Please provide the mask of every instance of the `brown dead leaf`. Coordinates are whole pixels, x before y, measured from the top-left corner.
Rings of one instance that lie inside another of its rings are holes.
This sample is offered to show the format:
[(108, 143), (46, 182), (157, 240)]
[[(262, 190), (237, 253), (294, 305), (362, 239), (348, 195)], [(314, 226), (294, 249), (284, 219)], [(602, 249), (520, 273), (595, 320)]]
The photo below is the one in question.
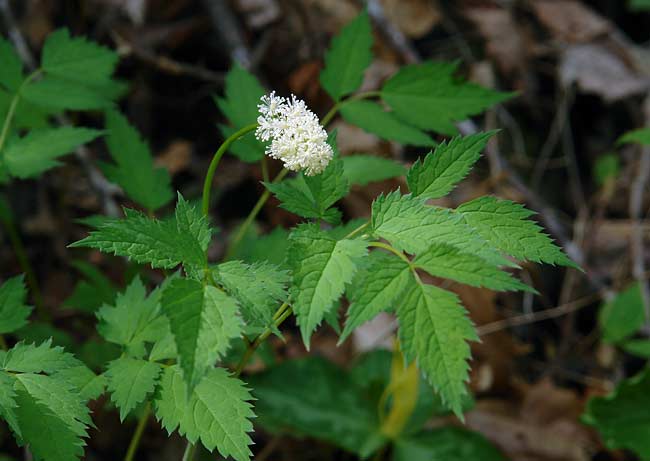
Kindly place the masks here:
[(650, 79), (637, 73), (626, 65), (622, 58), (604, 46), (597, 44), (581, 44), (569, 46), (562, 54), (559, 70), (561, 82), (566, 88), (575, 82), (581, 91), (598, 95), (608, 102), (620, 100), (630, 96), (647, 92), (650, 83)]
[(420, 38), (427, 34), (430, 30), (440, 22), (441, 18), (441, 14), (438, 8), (437, 2), (429, 0), (381, 0), (384, 12), (389, 21), (394, 24), (406, 35), (412, 38)]
[(169, 145), (155, 160), (155, 164), (166, 168), (172, 176), (177, 173), (184, 170), (188, 165), (190, 161), (193, 147), (192, 143), (186, 140), (179, 139), (172, 141)]
[(570, 0), (535, 0), (530, 2), (533, 10), (539, 20), (549, 31), (555, 40), (570, 43), (583, 43), (591, 41), (610, 32), (612, 28), (611, 24), (586, 5), (581, 2)]
[(464, 11), (465, 16), (477, 26), (479, 32), (486, 40), (485, 48), (488, 55), (493, 58), (500, 70), (507, 75), (516, 72), (521, 72), (525, 66), (527, 56), (525, 44), (525, 40), (515, 22), (509, 10), (496, 8), (474, 8)]

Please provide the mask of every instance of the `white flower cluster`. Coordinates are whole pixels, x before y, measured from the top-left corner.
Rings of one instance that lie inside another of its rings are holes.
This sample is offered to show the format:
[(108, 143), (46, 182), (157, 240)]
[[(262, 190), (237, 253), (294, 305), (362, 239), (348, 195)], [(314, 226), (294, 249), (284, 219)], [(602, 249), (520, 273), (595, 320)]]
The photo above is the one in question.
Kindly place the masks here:
[(256, 131), (256, 137), (262, 141), (272, 141), (265, 152), (269, 156), (283, 161), (286, 168), (293, 171), (302, 171), (308, 176), (317, 175), (325, 169), (333, 156), (333, 150), (327, 142), (327, 133), (321, 125), (317, 116), (307, 108), (305, 102), (292, 95), (291, 99), (276, 96), (273, 92), (262, 97), (261, 102), (258, 106), (260, 114), (257, 121), (259, 126)]

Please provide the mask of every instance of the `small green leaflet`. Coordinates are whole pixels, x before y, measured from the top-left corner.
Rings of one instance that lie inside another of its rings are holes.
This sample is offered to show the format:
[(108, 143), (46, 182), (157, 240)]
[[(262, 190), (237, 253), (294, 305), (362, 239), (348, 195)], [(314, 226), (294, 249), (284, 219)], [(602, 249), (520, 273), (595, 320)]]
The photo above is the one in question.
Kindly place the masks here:
[(113, 103), (102, 94), (77, 82), (63, 80), (55, 77), (44, 77), (42, 80), (30, 83), (21, 92), (21, 96), (27, 101), (35, 105), (58, 111), (67, 110), (86, 110), (103, 109), (111, 107)]
[(0, 367), (0, 412), (10, 425), (21, 445), (28, 444), (35, 459), (42, 460), (69, 461), (83, 456), (84, 438), (88, 436), (87, 429), (92, 423), (84, 400), (94, 392), (82, 388), (81, 382), (98, 378), (79, 361), (59, 347), (52, 347), (48, 341), (38, 346), (30, 344), (19, 343), (2, 355)]
[(5, 148), (0, 154), (11, 175), (20, 178), (26, 178), (33, 177), (59, 164), (56, 159), (61, 156), (67, 154), (81, 145), (89, 142), (101, 135), (100, 131), (85, 128), (61, 127), (61, 128), (37, 130), (32, 131), (22, 138), (15, 137), (10, 140)]
[(22, 63), (11, 44), (7, 40), (0, 36), (0, 62), (2, 62), (2, 66), (0, 69), (0, 86), (2, 86), (11, 92), (16, 92), (22, 83), (23, 81)]
[(0, 285), (0, 334), (11, 333), (21, 328), (27, 324), (27, 319), (31, 313), (32, 307), (25, 304), (26, 295), (27, 295), (24, 283), (24, 277), (21, 275), (12, 278)]
[(603, 304), (599, 311), (598, 320), (602, 333), (602, 340), (608, 343), (617, 343), (622, 341), (634, 334), (642, 327), (645, 320), (644, 305), (639, 284), (635, 283), (620, 293), (617, 294), (615, 298)]
[(592, 171), (593, 178), (600, 187), (604, 186), (609, 182), (617, 178), (621, 169), (620, 160), (618, 155), (613, 153), (606, 153), (601, 155), (597, 158)]
[(425, 375), (428, 381), (441, 396), (444, 403), (461, 419), (463, 402), (467, 393), (465, 383), (468, 379), (469, 366), (467, 362), (471, 355), (468, 341), (477, 341), (478, 337), (472, 324), (458, 298), (455, 294), (431, 285), (424, 285), (413, 281), (412, 287), (398, 306), (397, 313), (399, 324), (399, 336), (404, 354), (409, 362), (417, 360), (418, 367)]
[(398, 190), (386, 195), (380, 195), (372, 204), (372, 228), (375, 234), (389, 241), (392, 245), (409, 253), (416, 254), (426, 251), (432, 243), (444, 243), (453, 246), (466, 253), (474, 254), (497, 266), (506, 265), (513, 265), (463, 220), (462, 216), (456, 215), (450, 209), (427, 206), (423, 198), (410, 195), (401, 195)]
[(605, 397), (596, 397), (589, 400), (583, 421), (597, 429), (606, 445), (611, 449), (629, 449), (634, 451), (644, 460), (650, 458), (650, 446), (647, 441), (650, 436), (650, 414), (647, 410), (650, 406), (650, 371), (646, 368), (639, 375), (621, 382), (611, 394)]
[(106, 139), (110, 152), (116, 164), (103, 164), (102, 169), (110, 180), (120, 185), (129, 197), (144, 208), (154, 211), (168, 203), (173, 197), (170, 181), (170, 175), (165, 168), (155, 167), (150, 149), (133, 126), (128, 121), (124, 116), (114, 111), (109, 111), (106, 116), (106, 128), (108, 132)]
[(505, 457), (486, 439), (479, 433), (456, 427), (443, 427), (400, 439), (395, 444), (392, 461), (430, 461), (434, 460), (447, 461), (506, 461)]
[(640, 144), (645, 146), (650, 145), (650, 128), (641, 128), (626, 133), (617, 140), (617, 144), (634, 143)]
[(484, 239), (504, 253), (518, 259), (571, 267), (579, 269), (577, 265), (567, 257), (542, 229), (537, 223), (529, 219), (534, 213), (517, 203), (489, 196), (485, 196), (463, 204), (457, 208), (457, 212), (463, 217), (467, 224), (476, 230)]
[(197, 281), (189, 279), (174, 279), (163, 291), (161, 305), (170, 322), (171, 331), (174, 336), (178, 352), (180, 365), (191, 390), (196, 386), (218, 359), (228, 350), (231, 340), (241, 335), (243, 324), (239, 316), (237, 302), (225, 293), (212, 286), (205, 286)]
[(650, 359), (650, 340), (644, 339), (630, 339), (620, 343), (620, 347), (626, 352), (635, 356), (643, 358)]
[(650, 9), (650, 0), (628, 0), (629, 9), (633, 11), (645, 11)]
[(513, 277), (508, 273), (503, 271), (479, 257), (469, 253), (462, 253), (458, 249), (443, 243), (434, 243), (429, 249), (417, 256), (413, 262), (414, 266), (423, 269), (433, 276), (449, 279), (472, 286), (489, 288), (498, 291), (524, 291), (536, 293), (534, 289)]
[(153, 343), (161, 339), (169, 329), (167, 319), (160, 315), (159, 297), (158, 293), (153, 293), (147, 297), (145, 287), (137, 276), (123, 293), (118, 294), (113, 306), (104, 304), (97, 312), (98, 323), (97, 330), (107, 341), (123, 346), (132, 356), (141, 357), (145, 354), (145, 342)]
[(385, 83), (381, 91), (381, 97), (394, 110), (396, 115), (406, 122), (424, 130), (431, 130), (450, 135), (457, 133), (454, 123), (476, 114), (495, 104), (509, 99), (513, 94), (493, 91), (458, 79), (455, 75), (458, 64), (445, 62), (428, 62), (403, 67), (390, 79)]
[(43, 48), (42, 61), (42, 68), (47, 74), (87, 85), (106, 85), (110, 80), (118, 60), (118, 55), (110, 49), (98, 45), (79, 37), (71, 38), (67, 29), (59, 29), (48, 36)]
[(406, 170), (402, 164), (393, 160), (372, 155), (357, 154), (355, 155), (341, 157), (345, 168), (343, 173), (350, 185), (359, 185), (364, 186), (371, 182), (381, 181), (405, 175)]
[(379, 313), (395, 307), (396, 301), (409, 285), (410, 277), (410, 267), (400, 259), (379, 251), (374, 251), (369, 254), (368, 262), (357, 274), (348, 290), (348, 297), (350, 301), (344, 330), (339, 339), (339, 344), (343, 342), (357, 327), (373, 318)]
[(294, 179), (286, 180), (279, 183), (265, 183), (266, 187), (282, 202), (281, 207), (298, 215), (307, 218), (317, 218), (336, 225), (340, 220), (340, 211), (330, 208), (333, 204), (346, 195), (349, 190), (349, 184), (343, 172), (344, 164), (338, 154), (320, 175), (308, 177), (301, 174)]
[(267, 262), (257, 262), (249, 265), (240, 261), (231, 261), (217, 265), (214, 270), (215, 278), (225, 289), (229, 294), (239, 301), (241, 312), (246, 325), (262, 328), (271, 325), (273, 314), (281, 303), (286, 299), (286, 287), (289, 281), (289, 276), (287, 272)]
[(343, 28), (337, 36), (332, 40), (331, 45), (325, 56), (325, 67), (320, 75), (320, 80), (323, 87), (334, 100), (338, 101), (344, 96), (357, 90), (362, 84), (365, 69), (370, 65), (372, 58), (371, 48), (373, 39), (369, 17), (367, 12), (363, 12)]
[(134, 210), (125, 209), (126, 218), (109, 220), (103, 223), (86, 238), (70, 245), (70, 247), (87, 247), (99, 249), (100, 251), (126, 257), (138, 263), (148, 263), (155, 268), (172, 268), (180, 264), (202, 268), (206, 265), (206, 252), (211, 235), (207, 220), (196, 207), (191, 205), (179, 195), (174, 218), (163, 221), (150, 218)]
[(407, 178), (409, 189), (414, 196), (419, 196), (431, 199), (442, 197), (446, 195), (467, 175), (474, 164), (478, 159), (489, 138), (493, 136), (495, 131), (471, 135), (466, 137), (456, 137), (437, 146), (434, 152), (429, 153), (423, 160), (418, 159), (408, 171)]
[(313, 225), (302, 225), (295, 229), (290, 236), (290, 247), (288, 251), (288, 262), (293, 274), (293, 285), (291, 291), (293, 306), (305, 345), (309, 349), (310, 338), (312, 333), (342, 294), (346, 284), (351, 282), (356, 271), (358, 261), (367, 255), (366, 243), (360, 240), (336, 240)]
[(167, 367), (162, 376), (160, 390), (156, 404), (156, 417), (170, 434), (177, 428), (192, 444), (200, 439), (203, 445), (211, 452), (216, 447), (222, 457), (232, 456), (236, 461), (248, 461), (252, 454), (248, 446), (253, 443), (247, 433), (254, 429), (250, 420), (254, 415), (249, 402), (252, 398), (244, 383), (235, 377), (229, 376), (226, 370), (219, 368), (211, 369), (193, 390), (188, 400), (188, 390), (178, 366)]
[(108, 389), (111, 394), (111, 399), (120, 410), (120, 420), (123, 421), (126, 417), (139, 403), (143, 402), (148, 395), (153, 392), (162, 369), (160, 365), (149, 361), (127, 357), (123, 357), (109, 363), (105, 374), (108, 380)]
[(374, 442), (379, 436), (379, 424), (377, 412), (377, 402), (369, 398), (367, 389), (362, 387), (368, 383), (351, 379), (350, 373), (319, 357), (306, 357), (302, 359), (286, 361), (281, 364), (250, 378), (256, 402), (255, 408), (260, 425), (273, 433), (282, 433), (287, 431), (328, 441), (349, 451), (361, 454), (367, 444), (378, 445)]
[(94, 313), (102, 304), (106, 303), (110, 304), (114, 301), (116, 294), (116, 289), (111, 281), (99, 270), (94, 266), (85, 261), (79, 260), (71, 263), (85, 278), (78, 281), (72, 294), (64, 301), (64, 306)]
[[(250, 124), (256, 123), (259, 114), (258, 107), (261, 97), (267, 93), (257, 79), (236, 62), (227, 75), (225, 81), (225, 94), (223, 98), (215, 97), (216, 104), (230, 122), (230, 125), (218, 125), (223, 136), (228, 137), (238, 130)], [(253, 163), (258, 161), (264, 156), (265, 146), (255, 138), (254, 133), (250, 132), (231, 145), (230, 152), (238, 157), (243, 161)]]
[(343, 103), (339, 111), (343, 118), (349, 123), (358, 126), (368, 132), (376, 135), (385, 140), (394, 141), (404, 144), (429, 147), (435, 144), (434, 140), (430, 136), (418, 129), (402, 121), (391, 112), (386, 111), (378, 104), (374, 102), (362, 100), (355, 100)]

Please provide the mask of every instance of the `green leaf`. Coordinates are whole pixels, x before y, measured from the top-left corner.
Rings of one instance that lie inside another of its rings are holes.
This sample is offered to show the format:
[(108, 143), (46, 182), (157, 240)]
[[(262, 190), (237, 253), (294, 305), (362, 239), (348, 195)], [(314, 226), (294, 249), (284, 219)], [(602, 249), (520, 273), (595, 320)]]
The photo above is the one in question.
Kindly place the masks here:
[(645, 320), (644, 305), (640, 287), (638, 283), (634, 283), (626, 289), (618, 294), (612, 299), (606, 302), (601, 306), (598, 317), (599, 324), (602, 331), (602, 340), (608, 343), (617, 343), (624, 340), (638, 331), (642, 326)]
[(18, 405), (15, 411), (22, 434), (21, 439), (28, 444), (31, 453), (37, 461), (69, 461), (79, 459), (83, 456), (84, 440), (59, 417), (55, 412), (23, 390), (17, 390), (16, 401)]
[(438, 429), (430, 430), (411, 437), (399, 439), (395, 445), (392, 461), (505, 461), (506, 459), (494, 446), (479, 433), (456, 427), (444, 427)]
[(106, 379), (104, 375), (97, 375), (85, 365), (80, 365), (68, 368), (58, 371), (52, 376), (67, 383), (74, 387), (83, 401), (95, 400), (103, 394), (106, 383)]
[(463, 401), (467, 392), (465, 384), (468, 380), (469, 360), (471, 355), (468, 340), (477, 341), (478, 337), (470, 320), (456, 295), (434, 286), (414, 282), (412, 287), (397, 308), (397, 314), (399, 322), (399, 336), (403, 351), (408, 361), (417, 360), (418, 366), (425, 375), (428, 381), (441, 396), (446, 406), (462, 419)]
[(0, 62), (2, 62), (2, 66), (0, 69), (0, 86), (3, 86), (11, 92), (16, 92), (23, 82), (22, 62), (12, 46), (8, 41), (1, 37), (0, 38)]
[(635, 11), (645, 11), (650, 9), (650, 0), (628, 0), (628, 5), (630, 10)]
[(434, 152), (429, 153), (422, 162), (419, 158), (408, 171), (407, 178), (409, 188), (413, 195), (430, 199), (443, 197), (449, 193), (455, 186), (460, 181), (467, 175), (474, 164), (478, 159), (488, 140), (496, 132), (492, 131), (485, 133), (480, 133), (464, 137), (456, 137), (437, 146)]
[(386, 195), (380, 195), (372, 204), (372, 228), (375, 234), (389, 241), (394, 246), (409, 253), (416, 254), (426, 251), (432, 243), (444, 243), (455, 247), (463, 252), (476, 255), (497, 266), (512, 264), (464, 221), (463, 217), (445, 208), (426, 206), (424, 198), (410, 195), (401, 195), (398, 190)]
[(118, 60), (118, 56), (115, 52), (79, 37), (71, 38), (67, 29), (59, 29), (48, 36), (43, 48), (42, 61), (42, 67), (46, 74), (89, 85), (105, 85), (110, 79)]
[(357, 90), (362, 84), (365, 69), (370, 65), (372, 58), (371, 50), (373, 39), (368, 13), (364, 11), (342, 29), (337, 36), (333, 38), (329, 49), (325, 55), (325, 66), (320, 75), (320, 80), (323, 87), (334, 100), (338, 101), (344, 96)]
[(75, 286), (73, 293), (64, 301), (64, 306), (94, 313), (102, 304), (111, 304), (115, 300), (116, 294), (116, 289), (111, 281), (100, 271), (95, 266), (84, 261), (79, 260), (71, 263), (87, 280), (80, 280)]
[(394, 308), (398, 299), (409, 285), (410, 275), (410, 267), (400, 259), (379, 251), (373, 251), (368, 258), (368, 262), (356, 275), (348, 291), (348, 297), (350, 301), (345, 326), (339, 340), (339, 344), (343, 342), (355, 328), (375, 317), (378, 313)]
[(290, 279), (287, 272), (269, 263), (254, 263), (250, 265), (239, 261), (231, 261), (218, 265), (215, 269), (215, 278), (226, 290), (229, 294), (239, 301), (243, 318), (247, 326), (265, 327), (271, 325), (273, 315), (277, 308), (287, 298), (286, 287)]
[(200, 439), (203, 445), (211, 452), (216, 447), (222, 457), (232, 456), (236, 461), (248, 461), (252, 455), (248, 447), (252, 442), (247, 434), (254, 429), (250, 419), (254, 417), (249, 401), (253, 399), (242, 381), (229, 375), (227, 371), (221, 368), (211, 369), (194, 389), (189, 399), (187, 397), (187, 389), (178, 366), (173, 366), (166, 369), (162, 377), (159, 398), (156, 402), (156, 416), (169, 433), (179, 427), (179, 433), (193, 443)]
[(428, 62), (403, 67), (390, 79), (385, 83), (381, 91), (382, 98), (402, 120), (424, 130), (432, 130), (445, 134), (452, 135), (457, 132), (454, 123), (481, 112), (492, 105), (509, 99), (513, 94), (496, 92), (471, 83), (465, 82), (455, 76), (458, 64), (445, 62)]
[(125, 210), (126, 218), (109, 220), (99, 225), (98, 229), (90, 232), (89, 236), (82, 240), (71, 244), (70, 247), (87, 247), (99, 249), (100, 251), (126, 257), (138, 263), (149, 263), (152, 267), (171, 268), (181, 264), (203, 268), (206, 263), (206, 252), (211, 233), (207, 220), (196, 207), (192, 206), (179, 195), (174, 219), (163, 221), (149, 218), (134, 210)]
[(650, 128), (640, 128), (626, 133), (617, 140), (617, 144), (635, 143), (646, 146), (650, 144)]
[(344, 168), (343, 174), (351, 185), (359, 185), (364, 186), (371, 182), (381, 181), (405, 175), (406, 170), (403, 165), (393, 160), (372, 155), (357, 154), (355, 155), (342, 157)]
[(0, 334), (11, 333), (19, 329), (27, 324), (27, 319), (31, 313), (32, 307), (25, 304), (26, 295), (27, 295), (24, 283), (24, 277), (21, 275), (12, 278), (0, 285)]
[(345, 289), (345, 285), (351, 281), (356, 271), (357, 262), (367, 254), (366, 243), (359, 240), (336, 240), (313, 225), (303, 225), (294, 230), (290, 237), (290, 247), (288, 253), (288, 260), (293, 276), (293, 286), (291, 291), (293, 306), (305, 345), (308, 349), (311, 335), (323, 319), (325, 314), (330, 311)]
[(104, 164), (101, 168), (111, 181), (119, 184), (129, 197), (144, 208), (154, 211), (168, 203), (173, 197), (168, 170), (164, 168), (154, 166), (152, 154), (148, 146), (143, 140), (136, 129), (130, 125), (127, 119), (119, 113), (114, 111), (109, 111), (106, 117), (107, 143), (115, 164)]
[(646, 358), (650, 358), (650, 340), (644, 339), (631, 339), (621, 343), (620, 346), (628, 353), (634, 355), (638, 357)]
[[(41, 129), (49, 127), (49, 123), (48, 118), (52, 110), (34, 105), (23, 99), (18, 104), (15, 110), (13, 121), (9, 133), (10, 138), (16, 130), (27, 129)], [(13, 96), (0, 88), (0, 122), (6, 119), (10, 106), (12, 102)]]
[(68, 382), (45, 375), (29, 373), (15, 374), (17, 380), (30, 395), (38, 402), (52, 411), (79, 437), (87, 437), (87, 427), (93, 424), (89, 415), (89, 410), (86, 406), (84, 401), (74, 387)]
[(241, 319), (238, 314), (238, 307), (235, 300), (213, 286), (204, 286), (199, 282), (188, 279), (174, 279), (162, 293), (162, 307), (170, 322), (171, 331), (174, 336), (179, 356), (180, 365), (189, 384), (191, 390), (216, 362), (219, 357), (223, 356), (229, 347), (230, 340), (240, 336), (243, 326)]
[(123, 293), (118, 294), (115, 300), (114, 306), (104, 304), (97, 312), (98, 323), (97, 330), (107, 341), (124, 346), (129, 353), (140, 358), (145, 352), (145, 342), (152, 343), (160, 339), (160, 328), (157, 328), (161, 322), (166, 325), (165, 319), (160, 317), (160, 309), (158, 296), (153, 294), (147, 297), (146, 290), (139, 277), (135, 277)]
[(378, 104), (374, 102), (363, 100), (355, 100), (347, 102), (341, 106), (340, 111), (343, 118), (349, 123), (357, 126), (368, 132), (376, 135), (385, 140), (394, 141), (404, 144), (419, 146), (432, 146), (436, 143), (431, 137), (417, 128), (405, 123), (395, 116), (393, 112), (386, 111)]
[(130, 412), (140, 403), (144, 401), (149, 394), (153, 392), (162, 369), (160, 365), (149, 361), (127, 357), (123, 357), (109, 363), (106, 372), (106, 376), (108, 380), (108, 389), (111, 393), (111, 399), (120, 410), (120, 420), (123, 421)]
[(11, 175), (21, 178), (33, 177), (59, 164), (56, 159), (61, 156), (67, 154), (81, 145), (89, 142), (101, 135), (100, 131), (84, 128), (66, 127), (52, 129), (36, 130), (30, 132), (22, 138), (12, 138), (2, 152), (3, 159)]
[(635, 451), (644, 460), (650, 458), (650, 446), (648, 442), (650, 435), (650, 414), (647, 410), (650, 405), (650, 371), (646, 369), (638, 375), (621, 382), (612, 393), (605, 397), (595, 397), (590, 399), (587, 405), (587, 409), (583, 417), (583, 421), (597, 429), (606, 445), (611, 449), (627, 449)]
[(349, 185), (343, 173), (343, 162), (338, 154), (320, 175), (308, 177), (301, 174), (297, 178), (283, 181), (279, 183), (265, 183), (266, 187), (282, 202), (280, 207), (306, 218), (319, 218), (331, 223), (336, 223), (340, 221), (340, 212), (336, 210), (330, 210), (331, 206), (347, 194), (349, 190)]
[(21, 439), (22, 435), (15, 411), (17, 404), (15, 400), (16, 398), (16, 393), (14, 389), (15, 379), (9, 374), (4, 372), (0, 372), (0, 417), (5, 420), (11, 429), (16, 435), (17, 439)]
[(55, 327), (52, 324), (43, 322), (31, 321), (23, 327), (15, 332), (14, 334), (18, 339), (27, 343), (41, 343), (51, 338), (54, 345), (70, 349), (74, 348), (75, 342), (71, 336), (65, 331)]
[(282, 227), (277, 227), (267, 235), (257, 235), (257, 231), (253, 229), (245, 236), (234, 255), (237, 259), (241, 259), (249, 263), (264, 261), (273, 264), (277, 266), (284, 267), (285, 256), (288, 245), (288, 231)]
[(621, 168), (619, 158), (616, 154), (610, 153), (599, 156), (596, 160), (593, 172), (593, 177), (596, 183), (600, 186), (604, 186), (609, 181), (615, 179), (619, 174)]
[(22, 342), (17, 343), (13, 348), (8, 351), (0, 361), (0, 369), (11, 372), (26, 373), (54, 373), (66, 369), (82, 365), (82, 363), (71, 354), (64, 351), (64, 349), (58, 346), (52, 347), (50, 339), (37, 346), (33, 344), (26, 344)]
[[(261, 97), (267, 93), (257, 79), (236, 62), (226, 76), (225, 83), (225, 93), (224, 98), (215, 97), (215, 102), (230, 122), (231, 126), (221, 125), (219, 127), (224, 137), (228, 137), (238, 130), (250, 124), (256, 123), (259, 114), (258, 107)], [(249, 133), (231, 145), (230, 152), (244, 161), (253, 163), (258, 161), (264, 156), (265, 146), (255, 138), (254, 133)]]
[(579, 269), (577, 265), (566, 256), (559, 247), (555, 245), (548, 235), (543, 232), (541, 227), (535, 222), (528, 219), (534, 213), (518, 203), (489, 196), (485, 196), (463, 204), (457, 210), (469, 225), (475, 229), (484, 239), (501, 251), (517, 259), (571, 267)]
[(449, 279), (472, 286), (489, 288), (498, 291), (526, 291), (536, 293), (534, 289), (513, 277), (508, 273), (503, 271), (479, 257), (468, 253), (462, 253), (457, 248), (441, 243), (435, 243), (426, 251), (418, 255), (412, 263), (417, 267), (423, 269), (433, 276)]
[(378, 437), (379, 425), (376, 402), (368, 397), (366, 390), (351, 379), (348, 373), (322, 358), (316, 357), (308, 357), (303, 359), (287, 361), (265, 372), (251, 376), (250, 381), (256, 401), (255, 407), (259, 423), (266, 429), (275, 433), (288, 431), (292, 434), (307, 436), (328, 441), (349, 451), (361, 453), (365, 445)]
[(84, 85), (82, 83), (63, 80), (55, 77), (46, 77), (39, 81), (31, 83), (22, 89), (21, 96), (34, 105), (57, 111), (68, 110), (88, 110), (103, 109), (111, 107), (114, 104), (104, 96), (95, 90)]

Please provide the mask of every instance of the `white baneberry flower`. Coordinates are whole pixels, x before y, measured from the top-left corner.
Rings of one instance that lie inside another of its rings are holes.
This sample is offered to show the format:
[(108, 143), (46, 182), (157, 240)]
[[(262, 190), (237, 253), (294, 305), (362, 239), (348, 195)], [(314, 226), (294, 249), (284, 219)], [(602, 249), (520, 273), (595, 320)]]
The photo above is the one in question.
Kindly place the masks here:
[(273, 92), (268, 95), (263, 96), (258, 107), (260, 115), (257, 120), (258, 126), (255, 135), (260, 141), (271, 142), (266, 150), (266, 154), (273, 158), (283, 161), (286, 168), (293, 171), (303, 171), (305, 175), (310, 176), (316, 175), (324, 171), (333, 156), (333, 150), (327, 142), (328, 134), (321, 125), (317, 116), (307, 108), (305, 102), (292, 95), (290, 99), (277, 96)]

